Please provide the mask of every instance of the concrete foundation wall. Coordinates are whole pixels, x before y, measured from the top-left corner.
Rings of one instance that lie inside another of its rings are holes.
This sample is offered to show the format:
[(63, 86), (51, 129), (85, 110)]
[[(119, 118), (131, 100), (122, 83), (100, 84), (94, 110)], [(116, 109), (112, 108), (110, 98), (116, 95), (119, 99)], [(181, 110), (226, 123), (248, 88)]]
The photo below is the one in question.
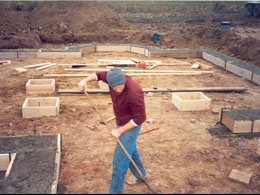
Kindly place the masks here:
[(214, 56), (205, 52), (202, 52), (202, 58), (220, 67), (225, 68), (225, 61), (220, 58)]
[(11, 59), (18, 58), (18, 53), (16, 52), (0, 52), (0, 59)]
[(38, 52), (37, 54), (37, 58), (82, 58), (82, 52)]
[(18, 58), (36, 58), (37, 57), (37, 53), (35, 52), (18, 52)]
[(247, 70), (243, 68), (233, 64), (233, 62), (227, 62), (226, 66), (226, 70), (227, 70), (235, 74), (248, 80), (251, 81), (252, 79), (253, 74), (252, 71)]

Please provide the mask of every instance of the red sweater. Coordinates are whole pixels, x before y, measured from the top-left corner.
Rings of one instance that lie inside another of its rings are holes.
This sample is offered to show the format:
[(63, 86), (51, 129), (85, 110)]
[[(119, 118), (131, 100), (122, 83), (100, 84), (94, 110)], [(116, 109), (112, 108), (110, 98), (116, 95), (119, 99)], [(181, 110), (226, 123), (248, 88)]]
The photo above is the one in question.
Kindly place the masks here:
[[(134, 123), (137, 125), (141, 125), (146, 119), (145, 107), (143, 91), (139, 84), (133, 80), (130, 76), (126, 75), (125, 74), (126, 80), (125, 87), (122, 93), (119, 94), (114, 91), (111, 87), (109, 87), (110, 93), (112, 99), (114, 112), (116, 119), (117, 125), (122, 126), (129, 122), (129, 121), (133, 119)], [(96, 73), (98, 80), (101, 80), (108, 84), (107, 77), (107, 71), (101, 71)]]

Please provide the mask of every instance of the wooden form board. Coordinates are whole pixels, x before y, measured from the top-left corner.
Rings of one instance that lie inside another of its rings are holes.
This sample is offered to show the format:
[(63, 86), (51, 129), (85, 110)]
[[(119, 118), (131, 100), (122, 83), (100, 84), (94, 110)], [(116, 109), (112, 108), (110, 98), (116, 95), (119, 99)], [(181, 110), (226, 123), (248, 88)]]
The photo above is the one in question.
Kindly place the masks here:
[(62, 141), (61, 138), (62, 140), (61, 134), (58, 134), (57, 139), (57, 148), (55, 160), (56, 169), (54, 175), (54, 180), (52, 184), (51, 190), (51, 194), (57, 194), (58, 185), (59, 177), (60, 168), (61, 160), (61, 145)]
[(10, 162), (9, 155), (10, 154), (0, 154), (0, 171), (6, 171)]
[(130, 51), (130, 47), (132, 46), (124, 46), (116, 45), (114, 46), (96, 46), (96, 52), (100, 52), (115, 51), (119, 51), (128, 52)]
[(5, 175), (5, 177), (8, 177), (11, 171), (12, 166), (16, 157), (16, 153), (12, 153), (11, 156), (11, 160), (7, 168)]
[(260, 132), (260, 110), (238, 110), (224, 111), (222, 110), (221, 114), (220, 123), (227, 127), (230, 130), (234, 133), (255, 133)]
[(250, 182), (251, 176), (252, 178), (252, 174), (245, 172), (240, 171), (235, 169), (232, 169), (231, 174), (230, 172), (229, 178), (234, 181), (244, 184), (249, 184)]
[(206, 110), (210, 110), (211, 108), (211, 102), (212, 100), (206, 96), (201, 92), (179, 92), (177, 93), (172, 93), (172, 103), (176, 106), (179, 111), (191, 111)]
[(4, 177), (8, 177), (10, 173), (13, 163), (15, 159), (16, 155), (15, 153), (12, 153), (8, 154), (0, 154), (0, 171), (5, 171), (5, 173)]
[(44, 97), (40, 98), (26, 98), (22, 108), (22, 112), (23, 118), (29, 118), (47, 116), (55, 116), (59, 114), (60, 104), (60, 102), (59, 97)]
[(37, 58), (82, 58), (82, 52), (38, 52), (37, 54)]
[(27, 81), (26, 86), (26, 94), (38, 94), (53, 93), (55, 90), (55, 79), (31, 79)]

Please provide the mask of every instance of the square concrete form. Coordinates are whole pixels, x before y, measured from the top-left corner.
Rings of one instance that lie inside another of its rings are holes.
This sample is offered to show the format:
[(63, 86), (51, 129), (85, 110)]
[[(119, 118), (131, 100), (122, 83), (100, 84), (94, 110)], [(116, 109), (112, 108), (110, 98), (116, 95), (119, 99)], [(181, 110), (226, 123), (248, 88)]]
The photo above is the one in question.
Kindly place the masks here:
[(29, 118), (47, 116), (55, 116), (59, 114), (60, 104), (60, 102), (59, 97), (43, 97), (39, 98), (26, 98), (22, 108), (22, 114), (23, 118)]
[(248, 173), (236, 170), (237, 169), (233, 169), (230, 174), (229, 177), (231, 180), (244, 184), (249, 184), (250, 182), (250, 180), (252, 176), (250, 173)]
[(172, 103), (176, 106), (179, 111), (193, 111), (206, 110), (210, 110), (211, 108), (211, 101), (213, 101), (201, 92), (179, 92), (177, 93), (172, 93)]
[(260, 109), (257, 109), (253, 110), (236, 110), (226, 111), (222, 111), (220, 117), (220, 123), (227, 127), (229, 129), (234, 133), (253, 133), (260, 132)]
[(260, 138), (257, 143), (257, 153), (260, 157)]
[(26, 94), (44, 94), (53, 93), (55, 90), (55, 79), (31, 79), (27, 81), (26, 86)]
[(10, 153), (16, 155), (16, 157), (11, 159), (13, 162), (8, 177), (7, 177), (0, 181), (0, 194), (56, 194), (59, 176), (60, 169), (61, 153), (61, 135), (60, 134), (56, 135), (28, 136), (6, 137), (0, 137), (0, 154), (6, 154)]

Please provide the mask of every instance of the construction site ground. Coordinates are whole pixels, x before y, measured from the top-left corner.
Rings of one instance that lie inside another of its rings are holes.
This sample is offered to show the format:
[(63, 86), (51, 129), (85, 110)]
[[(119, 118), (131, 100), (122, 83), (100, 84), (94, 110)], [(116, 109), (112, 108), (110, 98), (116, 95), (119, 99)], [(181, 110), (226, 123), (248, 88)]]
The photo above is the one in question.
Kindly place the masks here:
[[(260, 178), (259, 157), (256, 153), (257, 136), (236, 137), (223, 131), (223, 136), (215, 136), (209, 133), (209, 129), (217, 129), (221, 131), (224, 127), (218, 124), (219, 120), (219, 112), (222, 107), (229, 109), (255, 109), (260, 107), (259, 96), (260, 91), (259, 87), (243, 79), (225, 71), (204, 60), (192, 58), (180, 60), (167, 58), (149, 58), (149, 60), (160, 60), (164, 63), (187, 62), (192, 63), (199, 62), (205, 64), (200, 70), (212, 70), (215, 74), (206, 74), (191, 76), (137, 76), (133, 78), (144, 88), (151, 88), (155, 86), (159, 88), (194, 87), (211, 87), (220, 86), (245, 87), (248, 91), (241, 93), (203, 93), (212, 99), (212, 109), (207, 111), (195, 111), (181, 112), (172, 104), (171, 93), (155, 93), (152, 97), (145, 95), (147, 121), (143, 124), (141, 132), (157, 127), (160, 129), (140, 136), (137, 141), (138, 148), (148, 175), (149, 180), (154, 189), (159, 189), (164, 193), (259, 193)], [(41, 76), (45, 73), (76, 73), (74, 72), (64, 71), (65, 66), (57, 66), (43, 70), (30, 69), (27, 73), (16, 73), (13, 68), (50, 61), (59, 64), (88, 63), (97, 63), (98, 59), (129, 59), (134, 58), (148, 60), (142, 55), (138, 55), (126, 52), (108, 52), (104, 53), (93, 53), (81, 59), (14, 59), (11, 65), (1, 65), (1, 92), (0, 97), (1, 111), (1, 136), (33, 135), (35, 125), (38, 135), (62, 133), (62, 145), (63, 151), (59, 183), (59, 193), (107, 193), (110, 185), (112, 172), (112, 159), (115, 142), (104, 125), (99, 123), (100, 119), (86, 95), (65, 95), (57, 94), (58, 89), (77, 89), (77, 83), (84, 77), (56, 77), (56, 93), (50, 96), (59, 96), (61, 104), (59, 116), (26, 119), (22, 119), (22, 106), (26, 97), (46, 97), (51, 95), (26, 95), (25, 84), (29, 79), (38, 78), (50, 78)], [(107, 119), (113, 116), (112, 102), (108, 94), (90, 94), (102, 115), (103, 119)], [(233, 168), (253, 174), (250, 185), (239, 184), (227, 178)], [(124, 193), (142, 193), (146, 194), (150, 192), (144, 184), (139, 184), (135, 186), (125, 184)], [(189, 66), (162, 66), (152, 70), (166, 69), (171, 70), (194, 70)], [(92, 82), (88, 88), (98, 88), (97, 82)], [(116, 125), (114, 120), (109, 122), (111, 129)], [(128, 171), (127, 178), (131, 175)]]
[[(0, 136), (34, 135), (35, 125), (37, 135), (54, 134), (62, 133), (62, 156), (58, 192), (67, 194), (74, 193), (83, 193), (94, 194), (108, 193), (112, 174), (112, 159), (115, 142), (104, 125), (99, 123), (100, 119), (89, 100), (84, 94), (78, 95), (63, 95), (56, 93), (60, 89), (77, 89), (77, 83), (84, 77), (56, 77), (56, 92), (50, 95), (26, 95), (25, 84), (29, 79), (52, 78), (42, 76), (46, 73), (76, 73), (63, 70), (64, 66), (56, 66), (43, 70), (30, 69), (27, 73), (17, 73), (14, 68), (46, 62), (53, 62), (58, 64), (89, 63), (97, 63), (97, 59), (125, 59), (160, 60), (164, 63), (172, 63), (182, 61), (193, 63), (198, 62), (205, 64), (200, 70), (209, 70), (215, 73), (190, 76), (144, 76), (132, 77), (144, 88), (208, 87), (245, 87), (246, 91), (242, 93), (203, 93), (212, 100), (212, 109), (207, 111), (195, 111), (181, 112), (172, 104), (171, 93), (155, 93), (152, 97), (145, 95), (147, 119), (142, 126), (141, 133), (158, 126), (159, 130), (138, 136), (137, 145), (151, 185), (156, 190), (160, 190), (166, 194), (180, 193), (239, 194), (260, 194), (260, 157), (256, 154), (256, 150), (259, 134), (235, 135), (219, 124), (219, 114), (221, 107), (228, 109), (260, 109), (260, 87), (201, 59), (146, 58), (145, 56), (124, 52), (109, 52), (105, 53), (92, 53), (79, 59), (11, 59), (12, 63), (0, 66)], [(56, 49), (88, 43), (136, 44), (154, 46), (152, 39), (153, 33), (158, 32), (163, 36), (159, 48), (164, 49), (211, 49), (247, 62), (259, 67), (259, 37), (260, 27), (259, 18), (245, 16), (243, 4), (236, 5), (215, 4), (216, 12), (209, 8), (198, 4), (191, 6), (184, 12), (176, 7), (177, 16), (167, 17), (165, 9), (170, 7), (166, 4), (162, 4), (163, 9), (159, 9), (159, 3), (152, 9), (153, 4), (148, 2), (145, 6), (136, 6), (136, 13), (129, 9), (122, 9), (123, 4), (115, 2), (110, 2), (109, 12), (106, 7), (99, 8), (93, 1), (84, 7), (82, 3), (77, 6), (71, 3), (59, 7), (53, 3), (44, 2), (31, 13), (20, 13), (15, 16), (5, 6), (0, 6), (1, 29), (0, 36), (0, 49), (6, 49), (43, 48)], [(26, 119), (22, 118), (22, 106), (26, 97), (40, 97), (60, 97), (60, 112), (58, 116)], [(104, 120), (113, 116), (112, 100), (108, 94), (91, 94), (92, 98), (102, 114)], [(232, 181), (228, 177), (232, 169), (235, 169), (253, 174), (249, 185), (242, 184)], [(141, 194), (151, 193), (143, 183), (133, 186), (125, 184), (124, 193)], [(152, 70), (194, 70), (187, 66), (162, 66)], [(222, 31), (220, 25), (223, 20), (231, 21), (231, 27), (229, 31)], [(78, 10), (70, 19), (68, 11)], [(98, 89), (98, 84), (94, 82), (89, 87)], [(116, 125), (114, 120), (109, 122), (111, 129)], [(119, 13), (114, 15), (110, 8), (112, 8)], [(128, 171), (127, 178), (131, 175)]]

